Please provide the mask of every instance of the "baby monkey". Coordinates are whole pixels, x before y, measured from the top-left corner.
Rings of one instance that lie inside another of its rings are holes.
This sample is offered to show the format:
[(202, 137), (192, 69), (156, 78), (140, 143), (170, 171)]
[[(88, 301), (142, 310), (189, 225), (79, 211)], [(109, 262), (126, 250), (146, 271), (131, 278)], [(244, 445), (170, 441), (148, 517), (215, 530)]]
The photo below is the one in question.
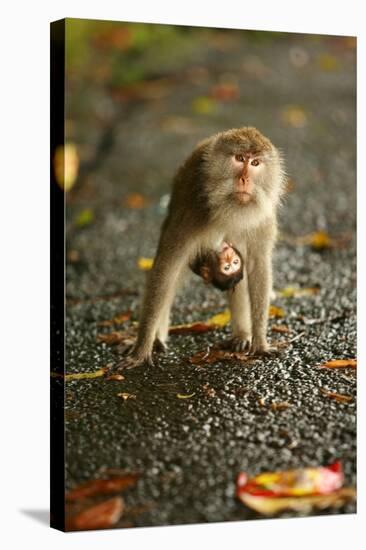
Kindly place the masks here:
[(239, 251), (230, 243), (223, 241), (218, 250), (210, 249), (202, 252), (190, 263), (190, 267), (193, 272), (201, 277), (207, 284), (211, 284), (219, 290), (224, 291), (234, 288), (243, 278), (243, 258)]

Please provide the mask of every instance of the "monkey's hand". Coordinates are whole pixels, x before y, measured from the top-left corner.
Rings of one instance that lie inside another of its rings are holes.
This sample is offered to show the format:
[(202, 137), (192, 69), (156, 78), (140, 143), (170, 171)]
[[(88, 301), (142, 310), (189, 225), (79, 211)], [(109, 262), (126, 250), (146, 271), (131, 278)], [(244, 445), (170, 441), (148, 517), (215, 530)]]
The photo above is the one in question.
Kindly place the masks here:
[(118, 370), (126, 370), (138, 367), (144, 365), (155, 367), (152, 357), (151, 353), (144, 354), (139, 351), (135, 346), (130, 349), (127, 355), (117, 364)]

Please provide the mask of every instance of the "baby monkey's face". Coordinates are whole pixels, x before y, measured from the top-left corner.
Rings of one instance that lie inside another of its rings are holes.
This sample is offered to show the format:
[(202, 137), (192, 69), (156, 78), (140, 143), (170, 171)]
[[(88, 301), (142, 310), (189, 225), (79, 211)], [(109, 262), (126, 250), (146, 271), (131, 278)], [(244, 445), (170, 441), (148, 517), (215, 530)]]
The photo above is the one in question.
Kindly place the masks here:
[(233, 248), (231, 244), (227, 243), (224, 241), (218, 254), (219, 264), (219, 271), (224, 275), (231, 275), (235, 273), (241, 269), (241, 260), (240, 258)]

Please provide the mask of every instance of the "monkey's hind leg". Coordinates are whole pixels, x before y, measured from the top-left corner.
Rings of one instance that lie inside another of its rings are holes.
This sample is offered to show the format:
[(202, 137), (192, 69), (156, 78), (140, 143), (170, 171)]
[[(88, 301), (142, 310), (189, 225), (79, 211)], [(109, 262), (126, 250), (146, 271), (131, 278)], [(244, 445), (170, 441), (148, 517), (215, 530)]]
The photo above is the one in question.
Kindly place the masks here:
[(229, 306), (231, 314), (231, 322), (233, 337), (224, 345), (234, 351), (242, 352), (250, 350), (252, 339), (251, 309), (248, 285), (248, 278), (245, 272), (243, 280), (228, 292)]
[(170, 321), (170, 308), (171, 308), (170, 304), (164, 308), (164, 310), (161, 315), (158, 326), (155, 339), (154, 346), (154, 351), (159, 352), (157, 353), (162, 353), (166, 352), (168, 347), (167, 343), (169, 331)]

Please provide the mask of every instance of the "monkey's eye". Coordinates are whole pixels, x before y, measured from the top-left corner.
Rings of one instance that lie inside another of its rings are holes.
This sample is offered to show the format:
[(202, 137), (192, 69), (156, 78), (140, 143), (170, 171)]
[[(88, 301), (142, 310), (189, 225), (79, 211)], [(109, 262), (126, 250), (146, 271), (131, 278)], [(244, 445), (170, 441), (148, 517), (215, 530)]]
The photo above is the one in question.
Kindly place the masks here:
[(244, 158), (243, 155), (235, 155), (235, 160), (239, 162), (244, 162)]
[(224, 267), (225, 272), (226, 271), (229, 271), (230, 267), (229, 263), (228, 265), (227, 263)]
[(255, 159), (251, 161), (251, 165), (256, 166), (258, 166), (260, 163), (258, 159)]
[(238, 265), (239, 263), (239, 259), (235, 259), (233, 262), (234, 265)]

